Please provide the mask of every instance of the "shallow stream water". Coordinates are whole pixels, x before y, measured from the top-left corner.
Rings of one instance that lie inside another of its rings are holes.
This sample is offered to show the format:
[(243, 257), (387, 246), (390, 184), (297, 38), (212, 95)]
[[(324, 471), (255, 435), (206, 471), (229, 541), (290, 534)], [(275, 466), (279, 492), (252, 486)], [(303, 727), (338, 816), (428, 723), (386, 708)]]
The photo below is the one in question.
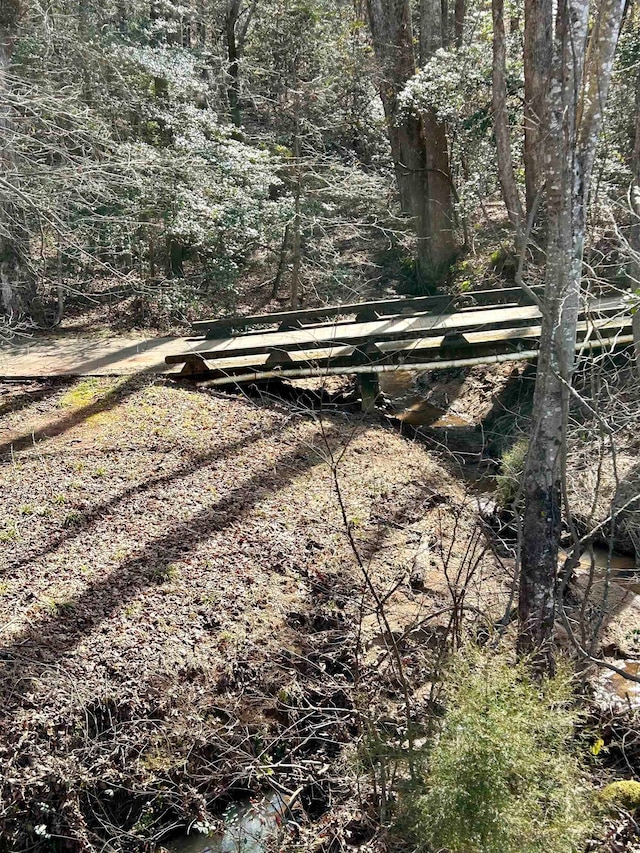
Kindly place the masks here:
[[(592, 560), (595, 577), (601, 580), (608, 576), (611, 584), (634, 596), (640, 596), (640, 573), (637, 562), (633, 557), (615, 554), (611, 555), (605, 547), (594, 547), (592, 553), (585, 552), (581, 557), (577, 572), (587, 575), (591, 572)], [(640, 683), (627, 679), (622, 674), (603, 668), (597, 680), (606, 697), (613, 700), (614, 704), (621, 704), (625, 707), (640, 708)], [(618, 659), (613, 662), (618, 668), (632, 676), (640, 676), (640, 660), (632, 659)]]
[[(640, 707), (640, 683), (629, 679), (618, 673), (613, 671), (603, 671), (601, 678), (603, 686), (626, 706), (632, 709), (636, 709)], [(625, 672), (636, 677), (640, 676), (640, 661), (624, 660), (622, 661), (615, 661), (616, 666)]]
[(420, 374), (411, 371), (399, 369), (395, 371), (381, 374), (380, 379), (380, 388), (382, 392), (390, 401), (397, 414), (398, 419), (413, 426), (429, 426), (437, 428), (468, 427), (473, 426), (470, 420), (448, 411), (446, 406), (437, 405), (425, 398), (424, 393), (420, 388)]
[(174, 839), (164, 844), (165, 848), (172, 853), (265, 853), (270, 840), (276, 837), (281, 826), (286, 807), (283, 799), (278, 794), (272, 793), (259, 800), (248, 800), (230, 807), (224, 814), (225, 829), (222, 833), (207, 835), (198, 833)]

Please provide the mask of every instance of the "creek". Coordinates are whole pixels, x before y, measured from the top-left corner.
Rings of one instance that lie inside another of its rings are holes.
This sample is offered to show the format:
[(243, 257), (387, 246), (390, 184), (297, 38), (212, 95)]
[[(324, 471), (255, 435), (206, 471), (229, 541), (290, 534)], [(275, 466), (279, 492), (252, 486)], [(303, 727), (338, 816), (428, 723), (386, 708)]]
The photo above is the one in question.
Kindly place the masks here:
[[(421, 387), (421, 375), (407, 370), (398, 370), (380, 375), (380, 388), (383, 393), (391, 402), (399, 420), (413, 426), (428, 426), (436, 428), (451, 428), (456, 427), (469, 428), (474, 426), (471, 421), (449, 411), (447, 406), (450, 401), (447, 396), (446, 389), (442, 389), (443, 399), (439, 399), (437, 404), (425, 398), (426, 388)], [(450, 396), (455, 400), (455, 390)]]
[(163, 846), (171, 853), (265, 853), (271, 840), (277, 836), (283, 821), (286, 808), (285, 801), (277, 793), (270, 793), (258, 800), (254, 799), (242, 801), (229, 807), (224, 814), (224, 828), (220, 833), (202, 834), (192, 834), (174, 839)]
[[(266, 853), (270, 842), (277, 838), (286, 814), (286, 802), (277, 794), (271, 793), (260, 799), (246, 799), (230, 806), (223, 815), (224, 827), (220, 832), (207, 835), (191, 834), (173, 839), (164, 846), (171, 853)], [(410, 425), (449, 429), (462, 428), (471, 431), (474, 426), (472, 420), (449, 411), (449, 404), (455, 401), (457, 389), (455, 383), (436, 398), (437, 404), (425, 397), (426, 390), (421, 384), (420, 374), (406, 370), (398, 370), (391, 373), (381, 374), (379, 387), (391, 403), (398, 419)], [(611, 582), (619, 585), (629, 592), (640, 595), (640, 574), (633, 558), (616, 555), (610, 556), (605, 548), (594, 548), (593, 558), (596, 575), (602, 579), (609, 568)], [(601, 684), (608, 693), (629, 702), (635, 707), (640, 707), (640, 684), (632, 682), (613, 672), (605, 672), (601, 678)], [(635, 675), (640, 675), (640, 660), (615, 661), (620, 668)], [(589, 573), (592, 557), (586, 552), (581, 558), (578, 572)], [(495, 483), (491, 477), (484, 485), (488, 491)], [(561, 564), (566, 556), (561, 554)]]
[[(615, 554), (610, 555), (607, 549), (602, 547), (594, 547), (591, 553), (586, 552), (581, 556), (577, 571), (578, 577), (587, 578), (593, 569), (595, 582), (601, 584), (607, 577), (613, 589), (617, 589), (622, 596), (621, 603), (633, 615), (628, 624), (633, 631), (640, 630), (640, 625), (632, 618), (640, 601), (640, 574), (636, 561), (633, 557)], [(602, 669), (598, 677), (597, 683), (603, 692), (603, 696), (614, 705), (621, 707), (640, 708), (640, 683), (633, 681), (614, 671)], [(619, 669), (635, 677), (640, 676), (640, 660), (629, 658), (618, 658), (613, 661)]]

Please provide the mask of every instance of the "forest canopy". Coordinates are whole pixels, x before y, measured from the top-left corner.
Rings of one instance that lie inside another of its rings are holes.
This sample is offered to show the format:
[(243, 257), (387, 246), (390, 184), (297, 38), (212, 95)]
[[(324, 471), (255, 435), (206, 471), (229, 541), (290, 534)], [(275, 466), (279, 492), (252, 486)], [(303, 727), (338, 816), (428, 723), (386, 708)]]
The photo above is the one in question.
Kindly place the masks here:
[[(338, 0), (269, 0), (109, 2), (50, 2), (5, 3), (2, 24), (3, 150), (2, 219), (3, 319), (10, 327), (59, 324), (69, 304), (103, 290), (123, 296), (135, 292), (160, 325), (191, 318), (206, 304), (212, 312), (235, 311), (244, 280), (263, 286), (263, 295), (314, 304), (366, 295), (390, 284), (419, 291), (452, 282), (469, 286), (474, 277), (459, 268), (503, 187), (512, 224), (522, 232), (534, 195), (535, 139), (528, 145), (525, 10), (517, 3), (461, 2), (446, 8), (425, 1), (413, 5), (413, 44), (384, 49), (391, 20), (374, 12), (380, 4)], [(627, 275), (629, 210), (626, 194), (634, 171), (636, 68), (640, 45), (636, 10), (626, 13), (597, 163), (591, 206), (598, 211), (590, 258), (596, 276)], [(496, 20), (502, 22), (502, 44), (496, 61)], [(527, 183), (527, 211), (517, 198)], [(496, 80), (496, 62), (505, 68)]]

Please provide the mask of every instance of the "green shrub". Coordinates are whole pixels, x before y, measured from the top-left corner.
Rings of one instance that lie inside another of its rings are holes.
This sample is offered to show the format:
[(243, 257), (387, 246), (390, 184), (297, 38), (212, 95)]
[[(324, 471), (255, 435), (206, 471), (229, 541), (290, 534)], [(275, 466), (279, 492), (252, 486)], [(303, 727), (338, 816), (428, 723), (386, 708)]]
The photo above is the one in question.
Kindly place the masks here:
[(497, 477), (496, 500), (499, 507), (510, 508), (518, 496), (524, 470), (528, 448), (528, 439), (522, 437), (504, 453), (501, 460), (500, 471)]
[(408, 806), (418, 844), (430, 850), (448, 849), (453, 853), (570, 853), (582, 850), (593, 824), (591, 802), (572, 740), (576, 715), (572, 709), (569, 677), (563, 674), (541, 684), (532, 681), (523, 664), (516, 664), (505, 656), (469, 650), (457, 658), (448, 673), (445, 694), (448, 708), (431, 751), (425, 793), (414, 797)]

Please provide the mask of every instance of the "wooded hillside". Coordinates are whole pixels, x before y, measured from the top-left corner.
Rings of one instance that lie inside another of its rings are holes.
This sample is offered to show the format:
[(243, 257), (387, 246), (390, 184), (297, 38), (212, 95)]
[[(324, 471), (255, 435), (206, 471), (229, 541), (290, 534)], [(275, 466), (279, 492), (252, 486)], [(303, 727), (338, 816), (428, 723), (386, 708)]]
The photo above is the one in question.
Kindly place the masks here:
[(621, 0), (0, 0), (0, 603), (0, 852), (170, 853), (294, 853), (634, 853), (640, 840), (640, 10)]

